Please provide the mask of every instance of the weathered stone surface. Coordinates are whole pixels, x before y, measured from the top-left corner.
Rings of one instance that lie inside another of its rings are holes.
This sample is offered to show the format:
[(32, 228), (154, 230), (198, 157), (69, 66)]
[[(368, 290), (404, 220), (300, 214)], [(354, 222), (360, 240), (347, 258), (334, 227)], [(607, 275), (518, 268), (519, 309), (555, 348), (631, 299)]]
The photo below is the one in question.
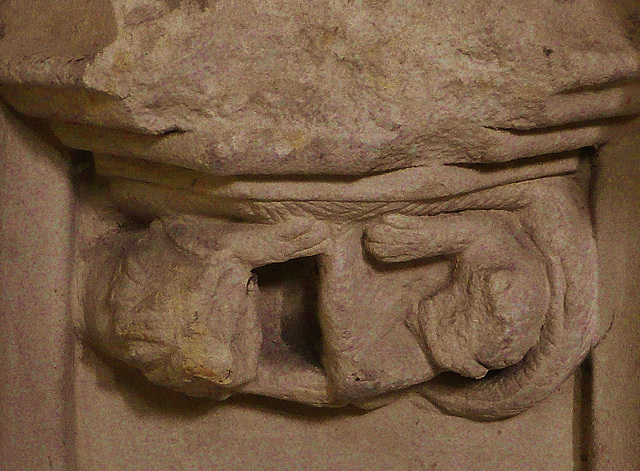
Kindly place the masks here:
[[(55, 135), (67, 146), (94, 151), (97, 173), (108, 178), (112, 199), (127, 216), (153, 224), (138, 231), (117, 230), (89, 242), (77, 278), (83, 298), (85, 338), (103, 351), (142, 370), (151, 381), (194, 395), (224, 398), (233, 393), (256, 393), (318, 405), (373, 404), (383, 395), (415, 386), (449, 412), (487, 420), (518, 413), (545, 397), (567, 377), (596, 341), (594, 249), (584, 203), (570, 176), (578, 170), (577, 148), (606, 142), (610, 132), (640, 111), (640, 56), (633, 22), (635, 7), (608, 8), (597, 0), (542, 1), (534, 8), (525, 1), (417, 2), (271, 2), (173, 2), (112, 0), (81, 6), (72, 2), (56, 13), (62, 19), (25, 34), (30, 9), (20, 2), (5, 4), (0, 84), (7, 101), (25, 114), (47, 118)], [(317, 316), (320, 351), (316, 362), (300, 363), (285, 354), (287, 344), (260, 319), (256, 270), (310, 256), (317, 262)], [(428, 381), (446, 371), (472, 379), (451, 385)], [(278, 347), (274, 358), (264, 352), (265, 334)], [(50, 38), (68, 38), (50, 45)]]
[[(0, 83), (4, 84), (3, 96), (21, 112), (54, 119), (53, 129), (71, 147), (173, 163), (217, 174), (357, 174), (436, 163), (499, 161), (568, 150), (605, 141), (611, 123), (598, 120), (640, 112), (640, 64), (633, 1), (625, 11), (598, 0), (556, 0), (464, 1), (312, 1), (178, 2), (154, 0), (94, 0), (47, 11), (40, 3), (10, 2), (1, 7), (5, 34), (0, 43)], [(33, 21), (40, 27), (22, 27)]]
[(74, 290), (77, 327), (88, 346), (140, 370), (152, 382), (190, 395), (225, 399), (233, 394), (259, 395), (317, 406), (355, 405), (371, 409), (408, 397), (425, 408), (424, 396), (448, 413), (479, 420), (502, 419), (525, 411), (560, 387), (605, 332), (596, 315), (596, 257), (588, 206), (586, 146), (604, 145), (640, 111), (640, 12), (634, 1), (575, 0), (434, 2), (418, 1), (207, 2), (136, 0), (94, 0), (85, 4), (48, 2), (49, 11), (24, 0), (0, 4), (0, 95), (19, 112), (45, 119), (56, 137), (67, 147), (92, 151), (98, 179), (88, 191), (108, 190), (108, 198), (81, 196)]

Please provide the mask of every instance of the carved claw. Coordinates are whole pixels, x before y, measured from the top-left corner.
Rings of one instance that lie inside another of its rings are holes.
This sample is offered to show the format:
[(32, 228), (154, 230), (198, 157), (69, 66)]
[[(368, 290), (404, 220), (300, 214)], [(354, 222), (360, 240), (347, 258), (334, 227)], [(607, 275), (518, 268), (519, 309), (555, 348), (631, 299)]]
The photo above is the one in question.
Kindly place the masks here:
[(383, 216), (381, 222), (370, 224), (366, 230), (364, 241), (366, 249), (379, 260), (386, 262), (401, 262), (450, 254), (460, 252), (468, 245), (470, 234), (467, 227), (460, 228), (455, 224), (446, 224), (445, 220), (453, 215), (439, 215), (439, 220), (426, 217), (407, 216), (398, 214)]

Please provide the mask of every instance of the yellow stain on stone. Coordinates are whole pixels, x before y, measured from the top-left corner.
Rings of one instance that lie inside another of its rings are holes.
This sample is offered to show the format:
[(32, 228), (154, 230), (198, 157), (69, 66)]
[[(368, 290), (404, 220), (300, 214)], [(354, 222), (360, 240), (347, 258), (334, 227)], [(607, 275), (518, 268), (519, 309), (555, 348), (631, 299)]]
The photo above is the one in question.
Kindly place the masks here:
[(295, 151), (303, 149), (308, 143), (310, 139), (308, 133), (298, 130), (287, 134), (284, 137), (284, 139), (294, 152)]
[(382, 90), (394, 90), (398, 88), (400, 84), (400, 80), (396, 77), (380, 76), (375, 77), (376, 81), (377, 87)]
[(113, 64), (114, 68), (123, 69), (128, 69), (132, 67), (134, 63), (131, 53), (127, 51), (119, 50), (114, 55)]

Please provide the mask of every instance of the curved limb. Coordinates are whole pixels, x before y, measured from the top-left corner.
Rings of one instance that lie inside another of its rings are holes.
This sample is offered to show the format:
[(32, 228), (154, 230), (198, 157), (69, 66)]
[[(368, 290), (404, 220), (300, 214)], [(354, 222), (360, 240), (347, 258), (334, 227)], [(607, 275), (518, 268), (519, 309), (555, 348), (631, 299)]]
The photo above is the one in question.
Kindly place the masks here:
[[(596, 283), (596, 266), (595, 249), (588, 215), (583, 203), (577, 198), (574, 183), (567, 178), (553, 178), (542, 181), (526, 182), (481, 192), (454, 200), (441, 207), (445, 211), (508, 209), (516, 214), (522, 227), (543, 257), (549, 285), (549, 307), (546, 313), (539, 340), (519, 361), (483, 379), (453, 378), (436, 378), (420, 387), (420, 392), (447, 412), (480, 420), (504, 418), (521, 412), (543, 399), (558, 387), (584, 358), (595, 341)], [(434, 345), (432, 350), (437, 361), (455, 371), (476, 378), (485, 373), (480, 369), (487, 360), (485, 350), (482, 356), (464, 336), (469, 326), (463, 323), (456, 338), (457, 347), (446, 346), (440, 339), (450, 337), (458, 321), (455, 316), (452, 331), (433, 323), (432, 314), (435, 310), (455, 313), (462, 299), (465, 305), (474, 297), (450, 291), (422, 302), (420, 319)], [(439, 242), (387, 225), (370, 229), (368, 245), (373, 253), (388, 260), (398, 260), (438, 253)], [(449, 229), (460, 243), (440, 243), (441, 251), (461, 254), (461, 264), (471, 268), (475, 256), (483, 263), (481, 251), (464, 252), (471, 246), (465, 237), (474, 235), (462, 226), (455, 225)], [(503, 359), (505, 365), (515, 360), (527, 347), (530, 339)], [(469, 349), (462, 360), (453, 357), (449, 352)], [(511, 296), (506, 296), (504, 306), (509, 306)], [(501, 352), (494, 346), (487, 351)], [(534, 332), (535, 323), (528, 328)], [(502, 367), (499, 361), (492, 366)]]
[(416, 327), (435, 363), (441, 368), (474, 378), (481, 378), (491, 369), (501, 368), (518, 362), (538, 340), (549, 302), (549, 291), (543, 259), (520, 225), (515, 215), (502, 211), (467, 211), (428, 217), (393, 216), (368, 231), (367, 246), (378, 259), (399, 261), (414, 257), (427, 258), (455, 253), (456, 259), (452, 282), (438, 293), (421, 301)]

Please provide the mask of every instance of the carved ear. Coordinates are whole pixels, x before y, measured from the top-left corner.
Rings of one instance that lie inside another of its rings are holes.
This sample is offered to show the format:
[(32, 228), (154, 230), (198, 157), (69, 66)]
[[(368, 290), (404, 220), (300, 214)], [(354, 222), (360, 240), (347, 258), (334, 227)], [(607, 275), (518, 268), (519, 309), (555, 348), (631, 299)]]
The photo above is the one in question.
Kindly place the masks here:
[[(596, 340), (595, 318), (596, 310), (596, 252), (587, 213), (577, 200), (572, 183), (566, 179), (555, 179), (550, 183), (531, 182), (517, 185), (510, 191), (499, 190), (505, 201), (517, 199), (526, 203), (516, 213), (534, 245), (544, 258), (549, 289), (549, 302), (538, 341), (519, 362), (493, 372), (482, 379), (472, 379), (454, 375), (442, 375), (420, 387), (419, 392), (449, 413), (479, 420), (490, 420), (504, 418), (521, 412), (543, 399), (556, 389), (582, 361)], [(427, 341), (434, 341), (432, 316), (437, 315), (429, 304), (424, 304)]]

